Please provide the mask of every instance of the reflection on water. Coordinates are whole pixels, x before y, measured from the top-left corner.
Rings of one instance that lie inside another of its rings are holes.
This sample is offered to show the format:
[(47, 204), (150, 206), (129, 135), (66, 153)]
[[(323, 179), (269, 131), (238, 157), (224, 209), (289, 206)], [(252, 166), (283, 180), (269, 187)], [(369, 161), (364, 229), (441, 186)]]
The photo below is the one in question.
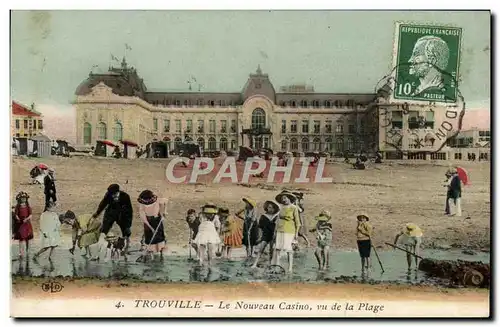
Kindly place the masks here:
[[(268, 258), (263, 258), (257, 269), (250, 269), (251, 262), (243, 258), (229, 260), (225, 259), (217, 259), (211, 268), (200, 267), (196, 260), (190, 260), (185, 256), (165, 256), (163, 260), (158, 259), (145, 263), (137, 263), (136, 260), (139, 255), (131, 256), (127, 262), (123, 260), (112, 262), (93, 262), (84, 257), (71, 255), (65, 251), (55, 251), (51, 262), (44, 256), (35, 261), (31, 258), (11, 261), (12, 274), (20, 276), (40, 276), (53, 277), (60, 276), (83, 277), (94, 277), (118, 279), (130, 278), (148, 281), (179, 282), (250, 282), (272, 281), (281, 282), (298, 282), (321, 283), (327, 281), (334, 281), (339, 278), (346, 280), (359, 280), (368, 282), (379, 281), (394, 281), (413, 284), (424, 281), (426, 277), (424, 273), (415, 270), (407, 271), (406, 255), (398, 251), (380, 251), (379, 256), (384, 266), (385, 272), (381, 272), (378, 261), (372, 260), (373, 269), (369, 276), (360, 276), (360, 263), (358, 253), (354, 251), (347, 251), (331, 252), (330, 257), (330, 268), (326, 271), (318, 271), (313, 249), (308, 249), (294, 256), (294, 270), (292, 274), (285, 274), (288, 269), (286, 255), (280, 261), (281, 266), (267, 266)], [(462, 254), (459, 250), (442, 251), (436, 250), (427, 250), (422, 252), (424, 257), (445, 260), (461, 259), (465, 260), (489, 262), (489, 253), (480, 253), (473, 255)], [(13, 259), (18, 252), (16, 246), (13, 246), (11, 252)]]

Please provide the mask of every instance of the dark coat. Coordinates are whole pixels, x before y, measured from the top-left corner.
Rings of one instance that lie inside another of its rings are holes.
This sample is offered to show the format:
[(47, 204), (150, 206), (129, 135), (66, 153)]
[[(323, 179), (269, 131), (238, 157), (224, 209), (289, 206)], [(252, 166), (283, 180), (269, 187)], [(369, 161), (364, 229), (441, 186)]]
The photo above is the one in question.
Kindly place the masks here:
[(53, 194), (56, 194), (56, 189), (54, 179), (48, 175), (44, 177), (44, 192), (46, 195), (51, 193), (50, 192), (51, 190)]
[(96, 212), (98, 216), (105, 208), (104, 218), (114, 218), (125, 221), (132, 221), (133, 215), (133, 210), (130, 197), (126, 192), (120, 191), (119, 200), (115, 202), (112, 196), (109, 192), (106, 193), (100, 203)]
[(456, 199), (461, 197), (461, 183), (460, 179), (458, 175), (454, 175), (452, 179), (450, 184), (449, 193), (450, 198)]

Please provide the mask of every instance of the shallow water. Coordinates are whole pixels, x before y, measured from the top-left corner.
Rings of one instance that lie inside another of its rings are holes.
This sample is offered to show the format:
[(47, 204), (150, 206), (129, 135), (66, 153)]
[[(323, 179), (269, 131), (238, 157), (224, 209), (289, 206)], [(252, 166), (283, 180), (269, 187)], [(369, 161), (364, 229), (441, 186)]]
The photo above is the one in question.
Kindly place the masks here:
[[(292, 274), (284, 274), (284, 269), (287, 269), (287, 256), (281, 258), (280, 263), (283, 269), (270, 269), (267, 264), (267, 256), (262, 260), (257, 269), (250, 269), (250, 262), (242, 258), (235, 258), (231, 260), (221, 259), (215, 259), (211, 269), (199, 267), (197, 261), (189, 260), (187, 256), (175, 255), (166, 255), (162, 261), (158, 260), (147, 263), (137, 263), (140, 252), (130, 255), (127, 263), (122, 259), (115, 262), (92, 262), (77, 254), (73, 256), (65, 249), (60, 248), (55, 250), (51, 263), (47, 258), (47, 252), (40, 257), (36, 263), (33, 259), (12, 260), (11, 267), (13, 275), (20, 276), (47, 277), (65, 276), (70, 277), (86, 277), (120, 279), (136, 279), (146, 281), (177, 282), (206, 282), (229, 281), (238, 283), (245, 282), (264, 282), (268, 281), (283, 282), (311, 282), (316, 283), (329, 282), (337, 280), (352, 281), (360, 280), (360, 259), (357, 251), (330, 251), (330, 268), (324, 272), (318, 272), (317, 265), (312, 248), (294, 254), (294, 270)], [(391, 282), (415, 284), (419, 284), (430, 281), (422, 271), (407, 273), (406, 254), (400, 251), (379, 251), (378, 253), (382, 262), (385, 272), (381, 272), (380, 265), (372, 252), (372, 262), (373, 270), (370, 276), (370, 282)], [(422, 256), (426, 258), (449, 260), (459, 259), (489, 263), (489, 253), (478, 252), (474, 255), (463, 254), (460, 250), (429, 250), (422, 250)], [(12, 258), (16, 258), (19, 249), (15, 244), (11, 249)], [(30, 254), (36, 253), (37, 248), (30, 248)]]

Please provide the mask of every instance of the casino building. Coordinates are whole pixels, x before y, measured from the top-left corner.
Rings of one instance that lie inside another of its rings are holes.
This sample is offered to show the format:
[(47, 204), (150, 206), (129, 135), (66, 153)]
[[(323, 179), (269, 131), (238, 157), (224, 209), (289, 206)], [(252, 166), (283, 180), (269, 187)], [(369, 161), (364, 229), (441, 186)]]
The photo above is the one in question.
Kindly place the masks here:
[(154, 140), (164, 140), (173, 149), (186, 140), (197, 142), (205, 150), (236, 150), (240, 145), (255, 148), (270, 148), (276, 151), (308, 152), (319, 151), (340, 154), (346, 151), (355, 152), (360, 150), (373, 151), (379, 147), (377, 112), (370, 113), (369, 108), (376, 98), (376, 94), (355, 94), (317, 93), (312, 86), (298, 85), (275, 88), (268, 74), (264, 73), (259, 66), (248, 78), (241, 90), (230, 93), (186, 92), (150, 92), (135, 68), (129, 66), (124, 58), (120, 67), (112, 67), (104, 74), (91, 73), (77, 88), (75, 101), (77, 125), (77, 145), (95, 145), (97, 140), (128, 140), (144, 145)]

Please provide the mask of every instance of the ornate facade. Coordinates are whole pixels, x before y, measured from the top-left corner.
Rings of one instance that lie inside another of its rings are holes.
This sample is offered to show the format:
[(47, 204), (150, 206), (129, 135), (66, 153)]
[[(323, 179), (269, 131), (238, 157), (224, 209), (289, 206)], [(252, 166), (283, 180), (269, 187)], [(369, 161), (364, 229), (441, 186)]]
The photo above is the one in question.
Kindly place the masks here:
[(149, 92), (134, 68), (129, 68), (124, 59), (121, 68), (110, 68), (107, 74), (92, 74), (76, 89), (77, 145), (94, 145), (96, 141), (106, 139), (118, 141), (125, 139), (144, 145), (154, 140), (165, 140), (172, 150), (183, 141), (191, 140), (200, 144), (206, 150), (236, 150), (240, 145), (256, 148), (270, 148), (276, 151), (295, 151), (299, 152), (322, 151), (337, 153), (348, 151), (370, 150), (377, 147), (376, 122), (367, 120), (364, 113), (375, 98), (375, 94), (351, 94), (315, 93), (313, 89), (302, 86), (283, 88), (277, 93), (267, 74), (263, 73), (259, 67), (248, 79), (241, 92), (229, 93), (185, 92), (178, 93), (164, 92)]

